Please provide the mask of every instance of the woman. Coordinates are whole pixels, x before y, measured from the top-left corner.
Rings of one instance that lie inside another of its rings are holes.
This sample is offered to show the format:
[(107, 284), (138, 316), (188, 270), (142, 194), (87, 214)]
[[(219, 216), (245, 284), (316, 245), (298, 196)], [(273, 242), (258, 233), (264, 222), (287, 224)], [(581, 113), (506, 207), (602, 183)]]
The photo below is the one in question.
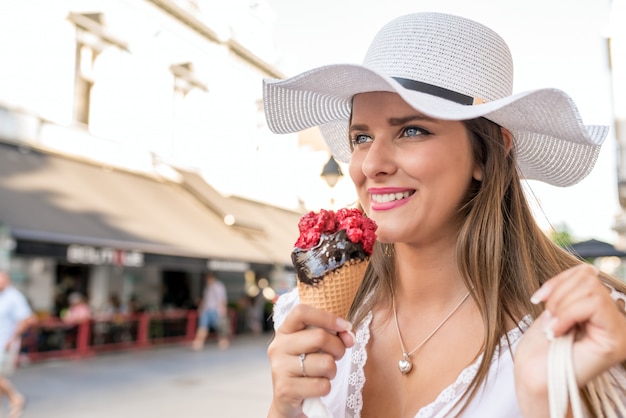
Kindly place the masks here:
[(577, 329), (573, 352), (577, 383), (581, 387), (606, 369), (626, 378), (622, 364), (626, 359), (626, 318), (623, 311), (625, 286), (568, 254), (550, 241), (534, 221), (522, 189), (520, 176), (560, 186), (572, 185), (586, 176), (593, 167), (607, 128), (582, 125), (576, 109), (565, 93), (550, 89), (512, 95), (512, 60), (506, 43), (493, 31), (471, 20), (439, 13), (418, 13), (397, 18), (386, 25), (372, 41), (363, 65), (338, 65), (319, 68), (284, 81), (266, 80), (264, 86), (267, 120), (273, 132), (286, 133), (318, 125), (335, 157), (348, 162), (361, 207), (378, 224), (378, 241), (369, 268), (347, 320), (298, 303), (295, 291), (280, 297), (275, 309), (276, 336), (269, 348), (274, 392), (269, 417), (301, 417), (304, 398), (322, 397), (333, 417), (548, 417), (547, 359), (550, 338)]

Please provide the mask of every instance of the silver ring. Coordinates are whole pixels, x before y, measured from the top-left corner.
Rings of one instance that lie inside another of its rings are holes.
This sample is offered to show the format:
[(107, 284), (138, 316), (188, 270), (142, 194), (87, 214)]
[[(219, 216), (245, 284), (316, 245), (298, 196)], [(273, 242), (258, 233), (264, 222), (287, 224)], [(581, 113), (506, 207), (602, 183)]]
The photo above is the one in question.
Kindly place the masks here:
[(303, 353), (298, 356), (300, 365), (301, 373), (303, 377), (307, 377), (307, 375), (305, 371), (304, 362), (304, 361), (306, 357), (306, 353)]

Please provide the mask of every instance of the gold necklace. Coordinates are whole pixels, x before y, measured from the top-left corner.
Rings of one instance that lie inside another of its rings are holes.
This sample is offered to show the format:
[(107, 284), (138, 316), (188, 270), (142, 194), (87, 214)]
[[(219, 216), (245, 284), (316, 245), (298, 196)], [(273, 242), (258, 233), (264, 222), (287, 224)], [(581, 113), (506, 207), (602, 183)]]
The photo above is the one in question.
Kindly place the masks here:
[(412, 350), (409, 352), (406, 351), (401, 335), (398, 322), (395, 303), (395, 296), (392, 296), (392, 302), (394, 318), (396, 328), (403, 354), (403, 358), (398, 363), (399, 371), (404, 375), (410, 373), (413, 367), (410, 356), (427, 342), (445, 323), (460, 307), (469, 296), (470, 292), (468, 291), (467, 293), (441, 322), (437, 326), (433, 331)]

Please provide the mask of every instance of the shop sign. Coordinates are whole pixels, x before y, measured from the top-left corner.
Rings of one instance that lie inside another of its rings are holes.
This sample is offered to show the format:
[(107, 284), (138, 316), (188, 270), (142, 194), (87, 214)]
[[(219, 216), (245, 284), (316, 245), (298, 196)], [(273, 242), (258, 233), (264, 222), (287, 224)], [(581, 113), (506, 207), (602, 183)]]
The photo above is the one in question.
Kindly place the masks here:
[(207, 269), (214, 271), (227, 271), (244, 272), (250, 269), (249, 263), (236, 261), (222, 260), (207, 260)]
[(143, 253), (136, 251), (125, 251), (106, 247), (100, 248), (82, 245), (69, 245), (67, 249), (67, 258), (69, 262), (79, 264), (106, 265), (118, 265), (128, 267), (140, 267), (144, 265), (144, 257)]

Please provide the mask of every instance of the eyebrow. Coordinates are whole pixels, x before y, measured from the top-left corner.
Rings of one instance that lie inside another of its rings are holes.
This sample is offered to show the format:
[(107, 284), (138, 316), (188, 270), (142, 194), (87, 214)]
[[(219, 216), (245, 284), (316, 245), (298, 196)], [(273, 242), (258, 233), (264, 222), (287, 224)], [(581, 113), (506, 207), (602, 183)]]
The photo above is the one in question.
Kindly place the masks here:
[[(392, 118), (388, 119), (389, 125), (394, 126), (400, 126), (412, 121), (423, 121), (434, 122), (438, 120), (422, 114), (415, 114), (409, 116), (397, 118)], [(358, 125), (351, 125), (348, 131), (361, 130), (367, 130), (368, 126), (364, 124)]]
[(433, 118), (422, 114), (417, 114), (401, 118), (390, 118), (389, 120), (389, 124), (393, 126), (402, 125), (412, 121), (423, 121), (434, 122), (437, 120)]

